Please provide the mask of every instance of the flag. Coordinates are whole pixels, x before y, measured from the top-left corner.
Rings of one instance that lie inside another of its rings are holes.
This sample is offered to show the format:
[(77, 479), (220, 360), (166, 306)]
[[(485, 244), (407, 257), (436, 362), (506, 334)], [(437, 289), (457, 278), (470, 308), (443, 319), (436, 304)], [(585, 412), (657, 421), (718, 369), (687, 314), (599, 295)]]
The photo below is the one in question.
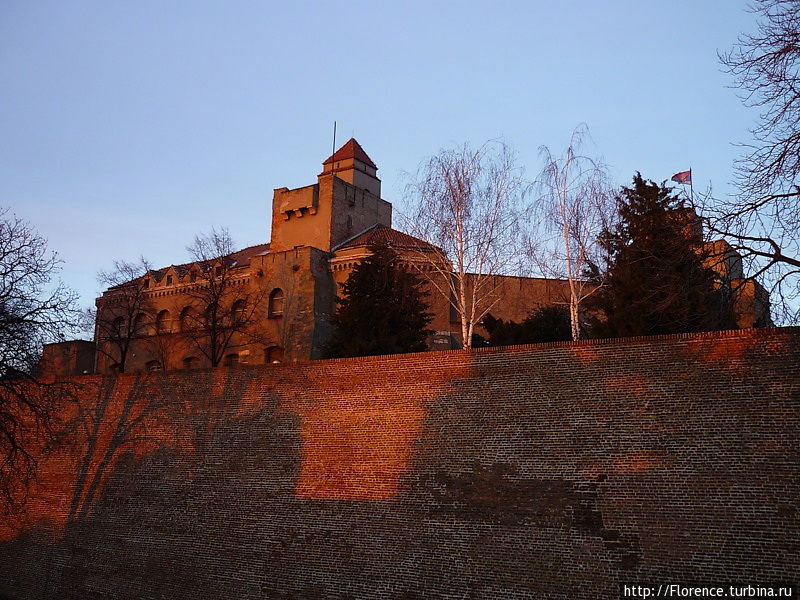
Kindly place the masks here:
[(691, 169), (686, 171), (680, 172), (672, 176), (671, 180), (680, 184), (685, 184), (692, 185), (692, 178)]

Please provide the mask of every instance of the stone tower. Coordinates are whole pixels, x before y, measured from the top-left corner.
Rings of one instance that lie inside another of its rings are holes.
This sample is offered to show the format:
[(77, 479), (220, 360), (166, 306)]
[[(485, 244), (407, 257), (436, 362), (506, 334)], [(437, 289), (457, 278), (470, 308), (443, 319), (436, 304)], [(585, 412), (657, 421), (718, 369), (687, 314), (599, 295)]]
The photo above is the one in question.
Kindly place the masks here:
[(391, 226), (391, 204), (380, 197), (381, 183), (377, 176), (377, 167), (356, 140), (352, 138), (323, 163), (323, 169), (316, 184), (290, 190), (284, 187), (275, 190), (272, 207), (272, 230), (270, 252), (280, 252), (303, 246), (309, 246), (328, 252), (338, 244), (376, 224)]

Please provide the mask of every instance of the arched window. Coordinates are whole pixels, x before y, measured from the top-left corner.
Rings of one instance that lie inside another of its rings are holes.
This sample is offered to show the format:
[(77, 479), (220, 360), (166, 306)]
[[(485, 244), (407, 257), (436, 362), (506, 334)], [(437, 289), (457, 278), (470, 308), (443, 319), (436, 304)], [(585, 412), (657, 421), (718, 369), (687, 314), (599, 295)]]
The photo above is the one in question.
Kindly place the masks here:
[(276, 346), (272, 346), (264, 349), (264, 360), (265, 364), (279, 363), (283, 362), (284, 354), (283, 348)]
[(158, 334), (165, 333), (169, 332), (171, 327), (170, 316), (170, 312), (166, 309), (161, 311), (157, 314), (156, 321), (156, 333)]
[(232, 306), (231, 312), (231, 316), (234, 323), (239, 324), (244, 322), (245, 318), (246, 300), (240, 299), (236, 300)]
[(111, 330), (108, 335), (113, 338), (118, 338), (123, 337), (125, 320), (123, 316), (120, 316), (115, 318), (112, 322)]
[(195, 311), (193, 307), (188, 306), (183, 308), (180, 315), (179, 323), (180, 331), (186, 331), (190, 330), (194, 327), (195, 323)]
[(236, 366), (239, 362), (239, 354), (235, 353), (232, 353), (225, 356), (223, 362), (224, 366)]
[(161, 363), (157, 360), (154, 360), (150, 361), (145, 364), (146, 370), (152, 372), (157, 371), (161, 371), (162, 367)]
[(193, 369), (198, 368), (200, 362), (198, 357), (192, 356), (188, 356), (183, 359), (183, 369)]
[(133, 336), (143, 336), (149, 334), (148, 327), (148, 319), (146, 313), (140, 312), (135, 316), (133, 326)]
[(272, 290), (269, 296), (268, 309), (268, 317), (273, 318), (282, 316), (284, 308), (284, 295), (282, 289), (276, 288)]

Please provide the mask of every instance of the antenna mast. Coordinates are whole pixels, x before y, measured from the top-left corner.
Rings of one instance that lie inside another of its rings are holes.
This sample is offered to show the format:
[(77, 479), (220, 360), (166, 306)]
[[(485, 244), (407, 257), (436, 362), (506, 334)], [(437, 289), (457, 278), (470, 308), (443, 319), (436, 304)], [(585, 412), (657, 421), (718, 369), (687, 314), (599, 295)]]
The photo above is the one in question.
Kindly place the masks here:
[(333, 132), (333, 136), (332, 153), (331, 157), (335, 154), (336, 150), (336, 121), (334, 121)]

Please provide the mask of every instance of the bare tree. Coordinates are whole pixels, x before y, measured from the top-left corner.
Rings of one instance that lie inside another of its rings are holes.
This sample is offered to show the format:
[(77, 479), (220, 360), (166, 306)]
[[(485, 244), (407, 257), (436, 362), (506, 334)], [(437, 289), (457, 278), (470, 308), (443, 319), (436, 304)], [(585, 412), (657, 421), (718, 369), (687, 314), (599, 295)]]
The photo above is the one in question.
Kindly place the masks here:
[(405, 227), (410, 233), (437, 246), (442, 252), (417, 252), (417, 264), (433, 287), (456, 309), (461, 325), (462, 344), (471, 347), (474, 328), (500, 299), (494, 275), (511, 273), (519, 264), (521, 202), (524, 189), (521, 170), (517, 165), (514, 153), (505, 144), (490, 141), (475, 149), (466, 144), (456, 148), (443, 150), (423, 163), (406, 190), (410, 208)]
[(196, 285), (190, 286), (185, 293), (189, 298), (191, 309), (182, 315), (181, 324), (182, 333), (214, 367), (219, 365), (237, 338), (262, 341), (265, 336), (261, 334), (256, 318), (257, 310), (263, 307), (264, 292), (239, 284), (236, 261), (233, 257), (234, 245), (229, 232), (224, 229), (214, 229), (209, 233), (196, 236), (192, 245), (187, 248), (196, 263), (190, 268), (196, 268)]
[(134, 340), (143, 335), (145, 324), (153, 319), (153, 307), (148, 296), (149, 282), (147, 276), (151, 269), (149, 262), (142, 257), (138, 262), (115, 261), (111, 270), (98, 272), (98, 282), (108, 290), (96, 312), (95, 319), (95, 337), (97, 344), (97, 350), (112, 360), (117, 372), (125, 372), (129, 353)]
[(734, 248), (758, 267), (754, 276), (768, 272), (776, 292), (782, 296), (786, 284), (789, 296), (800, 294), (800, 143), (800, 0), (755, 0), (751, 10), (760, 17), (757, 33), (742, 35), (733, 49), (720, 55), (720, 59), (734, 79), (736, 86), (742, 90), (744, 103), (759, 110), (759, 120), (752, 131), (752, 141), (742, 145), (747, 152), (736, 164), (738, 195), (705, 207), (712, 231), (730, 238)]
[(79, 320), (75, 293), (54, 279), (60, 268), (60, 261), (55, 253), (48, 251), (46, 241), (26, 222), (8, 214), (7, 209), (0, 212), (0, 505), (8, 507), (14, 499), (16, 490), (32, 475), (35, 462), (30, 450), (39, 433), (47, 431), (51, 416), (62, 388), (55, 384), (46, 384), (34, 378), (43, 343), (63, 341), (65, 334), (75, 331)]
[(528, 244), (530, 253), (543, 275), (567, 279), (569, 286), (569, 308), (572, 340), (579, 339), (581, 332), (581, 303), (598, 290), (598, 283), (587, 278), (586, 271), (594, 265), (599, 265), (601, 250), (599, 239), (601, 232), (607, 229), (614, 212), (614, 203), (605, 165), (601, 161), (582, 154), (581, 149), (588, 130), (584, 124), (573, 130), (568, 147), (562, 156), (556, 158), (546, 146), (540, 148), (545, 164), (538, 180), (541, 193), (533, 213), (537, 225)]

